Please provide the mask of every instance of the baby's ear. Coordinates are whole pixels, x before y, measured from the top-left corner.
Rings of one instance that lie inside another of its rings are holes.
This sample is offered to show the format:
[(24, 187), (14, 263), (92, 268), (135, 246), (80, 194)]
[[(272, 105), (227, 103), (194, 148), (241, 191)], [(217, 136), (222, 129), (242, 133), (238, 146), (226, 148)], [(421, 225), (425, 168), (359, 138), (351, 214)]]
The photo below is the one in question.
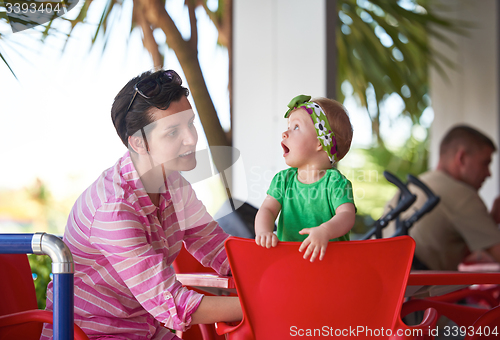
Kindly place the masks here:
[(317, 151), (323, 151), (323, 147), (320, 141), (319, 140), (318, 138), (317, 141)]

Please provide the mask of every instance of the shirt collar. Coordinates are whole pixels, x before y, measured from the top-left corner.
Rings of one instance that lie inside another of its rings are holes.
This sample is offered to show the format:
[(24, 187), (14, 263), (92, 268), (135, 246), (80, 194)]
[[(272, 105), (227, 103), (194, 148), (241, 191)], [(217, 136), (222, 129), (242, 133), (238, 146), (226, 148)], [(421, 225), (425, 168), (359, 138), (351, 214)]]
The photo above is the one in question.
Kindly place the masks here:
[(152, 202), (143, 185), (139, 175), (134, 165), (130, 156), (130, 152), (128, 150), (121, 159), (120, 166), (120, 174), (122, 178), (124, 178), (127, 183), (134, 192), (137, 198), (140, 205), (143, 209), (145, 214), (149, 215), (156, 211), (156, 206)]

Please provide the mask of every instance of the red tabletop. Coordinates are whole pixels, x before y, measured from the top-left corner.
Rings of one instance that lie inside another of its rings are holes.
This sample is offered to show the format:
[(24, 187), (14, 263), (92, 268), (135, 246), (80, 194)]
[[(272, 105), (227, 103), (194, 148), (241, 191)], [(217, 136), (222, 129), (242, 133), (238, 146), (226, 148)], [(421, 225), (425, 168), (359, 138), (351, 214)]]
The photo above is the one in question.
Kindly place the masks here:
[(188, 273), (184, 274), (176, 274), (178, 280), (185, 286), (193, 287), (202, 292), (211, 294), (219, 296), (236, 295), (237, 294), (235, 285), (232, 277), (224, 276), (220, 276), (216, 274), (204, 273)]
[(500, 284), (500, 272), (470, 272), (448, 271), (433, 271), (429, 270), (423, 271), (411, 271), (408, 281), (408, 286), (417, 285), (462, 285), (485, 284)]
[(178, 280), (185, 286), (208, 287), (216, 288), (235, 289), (234, 281), (232, 277), (226, 276), (220, 276), (216, 274), (204, 273), (189, 273), (187, 274), (176, 274)]
[(437, 296), (449, 293), (472, 285), (483, 284), (500, 284), (500, 272), (471, 272), (449, 271), (434, 271), (429, 270), (425, 271), (411, 271), (408, 280), (407, 287), (405, 293), (406, 297), (412, 297), (423, 298), (433, 296)]

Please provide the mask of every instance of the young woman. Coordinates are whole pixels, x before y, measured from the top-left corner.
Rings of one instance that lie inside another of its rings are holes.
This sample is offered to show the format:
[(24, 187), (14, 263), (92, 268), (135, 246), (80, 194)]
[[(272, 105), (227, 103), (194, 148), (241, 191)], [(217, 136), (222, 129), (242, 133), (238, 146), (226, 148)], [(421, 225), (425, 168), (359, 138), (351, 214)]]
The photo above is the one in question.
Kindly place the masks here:
[[(111, 110), (112, 119), (118, 135), (129, 150), (114, 166), (106, 170), (77, 200), (69, 216), (63, 239), (72, 252), (75, 263), (75, 321), (91, 339), (178, 339), (170, 329), (185, 330), (193, 324), (240, 320), (243, 316), (237, 297), (222, 297), (204, 296), (183, 287), (177, 280), (171, 265), (184, 243), (188, 251), (203, 264), (211, 267), (221, 274), (228, 275), (230, 270), (223, 244), (227, 236), (207, 212), (204, 206), (197, 198), (191, 186), (178, 172), (193, 169), (196, 165), (195, 150), (198, 136), (193, 123), (195, 116), (187, 99), (189, 91), (181, 85), (181, 78), (172, 70), (162, 70), (155, 72), (146, 72), (128, 82), (116, 97)], [(52, 338), (52, 326), (45, 324), (41, 339)], [(47, 295), (47, 309), (52, 309), (52, 286), (50, 283)]]

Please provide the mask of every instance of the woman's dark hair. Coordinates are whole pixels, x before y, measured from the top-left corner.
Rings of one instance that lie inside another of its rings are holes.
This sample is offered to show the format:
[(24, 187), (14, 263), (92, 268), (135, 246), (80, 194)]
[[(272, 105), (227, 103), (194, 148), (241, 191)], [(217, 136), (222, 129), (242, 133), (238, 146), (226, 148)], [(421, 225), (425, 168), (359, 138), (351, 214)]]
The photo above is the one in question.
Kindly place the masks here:
[[(111, 117), (116, 130), (124, 145), (128, 148), (128, 137), (134, 135), (137, 131), (154, 122), (150, 109), (155, 108), (165, 110), (169, 107), (171, 102), (178, 101), (184, 96), (189, 96), (189, 90), (181, 85), (182, 81), (176, 73), (175, 81), (168, 82), (162, 84), (160, 93), (147, 99), (139, 94), (135, 94), (134, 86), (138, 83), (146, 79), (155, 79), (164, 74), (166, 70), (160, 70), (155, 72), (149, 71), (145, 72), (129, 81), (120, 91), (115, 98), (111, 110)], [(135, 95), (134, 101), (127, 112), (127, 109)]]

